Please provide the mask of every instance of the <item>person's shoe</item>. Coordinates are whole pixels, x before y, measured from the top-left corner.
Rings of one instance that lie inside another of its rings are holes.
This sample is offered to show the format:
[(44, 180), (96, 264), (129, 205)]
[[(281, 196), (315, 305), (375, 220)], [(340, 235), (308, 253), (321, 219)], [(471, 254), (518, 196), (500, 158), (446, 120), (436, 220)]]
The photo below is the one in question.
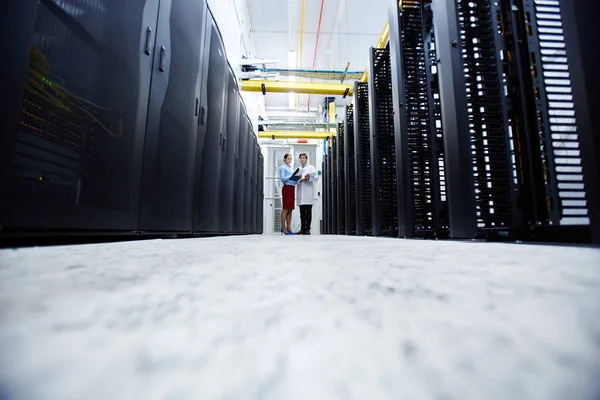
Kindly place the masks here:
[(289, 232), (285, 232), (285, 235), (295, 235), (295, 233), (288, 231)]
[(280, 229), (281, 234), (284, 234), (285, 236), (286, 232), (282, 229)]

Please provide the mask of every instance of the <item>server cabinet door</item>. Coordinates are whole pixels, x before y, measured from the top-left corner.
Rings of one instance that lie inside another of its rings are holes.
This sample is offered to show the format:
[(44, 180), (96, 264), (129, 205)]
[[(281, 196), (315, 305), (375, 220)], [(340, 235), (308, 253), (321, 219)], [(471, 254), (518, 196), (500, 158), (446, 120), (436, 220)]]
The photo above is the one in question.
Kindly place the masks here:
[(233, 229), (234, 233), (243, 233), (244, 229), (243, 222), (245, 190), (246, 188), (245, 182), (246, 178), (245, 174), (246, 156), (245, 152), (248, 132), (248, 122), (246, 109), (243, 104), (240, 104), (239, 111), (238, 135), (236, 143), (236, 160), (234, 178), (234, 198), (233, 221)]
[(251, 213), (251, 232), (255, 235), (257, 232), (257, 209), (258, 195), (257, 191), (258, 173), (258, 157), (259, 149), (256, 138), (254, 135), (253, 138), (252, 166), (253, 173), (252, 186)]
[(226, 95), (228, 86), (227, 75), (227, 62), (222, 38), (212, 15), (207, 21), (207, 30), (210, 30), (210, 38), (207, 37), (209, 60), (207, 81), (206, 123), (206, 132), (201, 158), (197, 164), (196, 175), (196, 191), (193, 232), (198, 233), (214, 234), (219, 232), (219, 191), (221, 175), (221, 164), (224, 129), (224, 118), (226, 114)]
[(8, 83), (0, 92), (3, 108), (0, 141), (0, 229), (25, 231), (44, 230), (65, 232), (82, 231), (134, 231), (138, 223), (141, 164), (159, 0), (103, 0), (101, 8), (97, 2), (34, 0), (4, 1), (1, 14), (2, 24), (8, 31), (10, 56), (3, 59), (3, 73)]
[[(259, 170), (258, 187), (258, 206), (257, 210), (258, 214), (257, 222), (258, 226), (257, 227), (257, 234), (263, 234), (264, 210), (264, 158), (261, 152), (259, 155), (258, 172)], [(260, 152), (260, 146), (259, 149)]]
[(190, 0), (161, 0), (151, 89), (144, 157), (140, 219), (140, 230), (149, 231), (192, 232), (193, 185), (199, 114), (200, 116), (200, 86), (202, 66), (205, 61), (202, 49), (207, 6), (204, 1)]
[(240, 100), (235, 75), (229, 67), (228, 83), (226, 127), (224, 131), (222, 152), (223, 150), (223, 154), (221, 162), (221, 177), (219, 209), (219, 233), (233, 233), (234, 178), (236, 163), (236, 145), (239, 127), (239, 112)]
[(244, 233), (248, 234), (252, 233), (251, 229), (252, 223), (251, 224), (252, 213), (251, 209), (252, 203), (252, 180), (253, 168), (252, 168), (253, 140), (254, 135), (252, 129), (251, 123), (248, 119), (247, 123), (248, 125), (248, 134), (246, 138), (244, 172), (245, 180), (244, 184), (245, 188), (244, 195)]

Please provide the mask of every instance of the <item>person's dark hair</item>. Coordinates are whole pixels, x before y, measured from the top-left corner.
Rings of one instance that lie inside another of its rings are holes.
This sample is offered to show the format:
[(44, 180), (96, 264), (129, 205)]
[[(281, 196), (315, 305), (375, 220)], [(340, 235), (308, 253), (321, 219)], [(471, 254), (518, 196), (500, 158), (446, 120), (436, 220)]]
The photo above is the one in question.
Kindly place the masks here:
[(283, 158), (284, 162), (290, 155), (289, 153), (286, 153)]
[(303, 156), (308, 160), (308, 157), (306, 153), (301, 153), (299, 156), (299, 158)]

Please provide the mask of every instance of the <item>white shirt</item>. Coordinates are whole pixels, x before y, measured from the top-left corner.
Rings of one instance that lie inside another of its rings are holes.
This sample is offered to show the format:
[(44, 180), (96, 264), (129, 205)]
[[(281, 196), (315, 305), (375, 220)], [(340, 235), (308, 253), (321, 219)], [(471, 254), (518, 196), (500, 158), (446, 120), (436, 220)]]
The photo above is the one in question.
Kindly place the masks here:
[(316, 172), (316, 168), (311, 165), (307, 164), (300, 167), (300, 171), (297, 173), (303, 178), (307, 175), (311, 176), (310, 177), (309, 181), (303, 182), (299, 182), (297, 186), (296, 194), (297, 200), (298, 205), (313, 205), (314, 199), (314, 182), (320, 179)]

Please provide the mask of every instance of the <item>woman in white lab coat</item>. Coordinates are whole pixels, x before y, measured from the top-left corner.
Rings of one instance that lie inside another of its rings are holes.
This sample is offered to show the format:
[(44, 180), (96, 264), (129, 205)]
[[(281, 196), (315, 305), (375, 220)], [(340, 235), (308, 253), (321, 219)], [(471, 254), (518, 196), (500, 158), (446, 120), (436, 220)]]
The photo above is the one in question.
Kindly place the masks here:
[(302, 177), (299, 182), (296, 193), (297, 201), (300, 209), (301, 223), (301, 229), (298, 234), (310, 235), (312, 216), (312, 209), (315, 191), (314, 184), (319, 178), (316, 172), (316, 168), (312, 165), (308, 164), (307, 156), (305, 153), (301, 153), (299, 157), (300, 163), (300, 170), (298, 174)]

